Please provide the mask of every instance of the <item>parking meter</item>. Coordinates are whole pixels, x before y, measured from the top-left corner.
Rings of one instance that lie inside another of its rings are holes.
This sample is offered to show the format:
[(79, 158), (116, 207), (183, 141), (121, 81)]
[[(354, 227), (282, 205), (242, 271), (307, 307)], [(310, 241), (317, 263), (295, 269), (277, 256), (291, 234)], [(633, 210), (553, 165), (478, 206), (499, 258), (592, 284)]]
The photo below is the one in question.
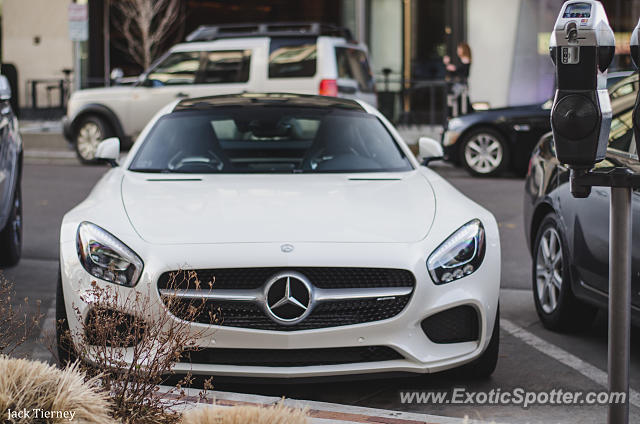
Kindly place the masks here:
[[(637, 71), (640, 67), (640, 19), (632, 34), (630, 41), (630, 49), (632, 61)], [(638, 95), (633, 113), (633, 127), (636, 146), (636, 152), (640, 157), (640, 92)]]
[(556, 69), (557, 88), (551, 115), (551, 124), (554, 137), (556, 154), (559, 161), (572, 169), (586, 171), (605, 158), (612, 113), (606, 85), (606, 71), (612, 60), (615, 52), (615, 39), (603, 6), (599, 1), (589, 0), (572, 0), (564, 3), (555, 24), (550, 41), (550, 53)]

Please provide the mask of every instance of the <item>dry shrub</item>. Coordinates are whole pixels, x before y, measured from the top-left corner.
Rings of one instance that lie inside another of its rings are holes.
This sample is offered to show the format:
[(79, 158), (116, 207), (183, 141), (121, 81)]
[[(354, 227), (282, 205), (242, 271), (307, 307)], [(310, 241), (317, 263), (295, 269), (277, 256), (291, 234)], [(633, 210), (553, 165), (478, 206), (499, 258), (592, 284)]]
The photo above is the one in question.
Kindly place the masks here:
[(25, 311), (29, 304), (29, 299), (26, 298), (14, 305), (15, 297), (15, 293), (13, 289), (13, 285), (0, 273), (0, 354), (4, 354), (8, 355), (12, 353), (31, 336), (38, 327), (38, 323), (41, 317), (39, 310), (40, 301), (36, 302), (37, 312), (31, 315)]
[(12, 421), (7, 419), (9, 408), (13, 411), (20, 411), (25, 407), (29, 412), (36, 408), (46, 411), (64, 411), (75, 412), (74, 422), (87, 423), (113, 423), (113, 419), (109, 415), (109, 404), (107, 395), (100, 390), (98, 380), (94, 378), (89, 378), (78, 369), (78, 365), (74, 364), (62, 370), (42, 362), (10, 358), (4, 355), (0, 355), (0, 416), (4, 417), (3, 422), (27, 423), (36, 422), (56, 423), (69, 422), (68, 418), (61, 418), (46, 420), (36, 420), (32, 418)]
[(181, 423), (184, 424), (304, 424), (309, 423), (309, 419), (304, 410), (290, 408), (281, 403), (268, 407), (254, 406), (214, 407), (201, 407), (193, 409), (184, 413)]
[[(83, 299), (92, 305), (87, 317), (83, 317), (78, 307), (73, 306), (81, 324), (78, 333), (71, 339), (68, 331), (65, 338), (74, 340), (73, 354), (82, 359), (81, 368), (91, 378), (98, 378), (104, 390), (111, 395), (113, 403), (112, 413), (115, 419), (123, 423), (174, 423), (180, 419), (177, 413), (171, 412), (171, 407), (182, 402), (184, 395), (182, 388), (191, 384), (191, 375), (186, 375), (166, 397), (158, 393), (159, 386), (171, 378), (172, 367), (182, 358), (184, 351), (197, 350), (196, 340), (212, 331), (197, 331), (190, 329), (190, 321), (204, 315), (209, 317), (211, 324), (215, 323), (215, 314), (207, 309), (206, 302), (201, 298), (182, 302), (174, 296), (176, 291), (187, 286), (198, 286), (204, 291), (211, 289), (212, 283), (205, 290), (194, 272), (180, 272), (172, 275), (169, 284), (172, 295), (163, 302), (134, 290), (125, 295), (114, 286), (99, 287), (94, 281), (90, 290), (83, 294)], [(204, 389), (211, 387), (211, 382), (207, 381)], [(172, 315), (184, 318), (178, 321)]]

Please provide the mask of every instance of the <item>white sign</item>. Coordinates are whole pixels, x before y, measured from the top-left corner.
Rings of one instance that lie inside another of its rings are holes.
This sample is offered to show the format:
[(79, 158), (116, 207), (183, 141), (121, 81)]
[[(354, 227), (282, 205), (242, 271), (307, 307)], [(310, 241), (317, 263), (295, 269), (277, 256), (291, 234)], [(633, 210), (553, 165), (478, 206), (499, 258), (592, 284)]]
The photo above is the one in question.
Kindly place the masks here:
[(88, 9), (87, 4), (83, 4), (71, 3), (68, 8), (69, 38), (73, 41), (88, 41)]
[(68, 21), (88, 21), (88, 8), (86, 2), (85, 4), (71, 3), (68, 8)]

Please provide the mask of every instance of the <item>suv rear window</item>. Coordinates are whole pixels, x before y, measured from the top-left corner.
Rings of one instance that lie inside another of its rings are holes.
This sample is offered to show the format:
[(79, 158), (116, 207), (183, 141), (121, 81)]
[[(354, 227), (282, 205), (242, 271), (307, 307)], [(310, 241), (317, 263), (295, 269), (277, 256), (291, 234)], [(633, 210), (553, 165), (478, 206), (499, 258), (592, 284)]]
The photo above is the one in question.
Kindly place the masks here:
[(317, 51), (316, 38), (272, 38), (270, 44), (269, 63), (268, 78), (279, 78), (312, 77), (316, 74), (317, 60)]
[(359, 49), (344, 47), (335, 47), (336, 61), (338, 69), (338, 78), (342, 78), (354, 80), (358, 83), (359, 91), (369, 93), (374, 91), (374, 81), (365, 52)]
[(249, 78), (249, 71), (251, 52), (249, 49), (244, 51), (209, 51), (204, 53), (205, 60), (201, 74), (198, 82), (206, 84), (244, 82), (247, 82)]

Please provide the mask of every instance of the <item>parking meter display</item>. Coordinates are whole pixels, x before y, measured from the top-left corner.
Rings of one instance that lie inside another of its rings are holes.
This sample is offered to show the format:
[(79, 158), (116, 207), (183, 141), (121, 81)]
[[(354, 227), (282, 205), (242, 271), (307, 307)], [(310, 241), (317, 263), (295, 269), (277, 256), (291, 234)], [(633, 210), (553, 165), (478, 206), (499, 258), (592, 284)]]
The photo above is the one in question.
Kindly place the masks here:
[(591, 4), (587, 3), (573, 3), (566, 6), (565, 10), (562, 18), (590, 18), (591, 14)]

